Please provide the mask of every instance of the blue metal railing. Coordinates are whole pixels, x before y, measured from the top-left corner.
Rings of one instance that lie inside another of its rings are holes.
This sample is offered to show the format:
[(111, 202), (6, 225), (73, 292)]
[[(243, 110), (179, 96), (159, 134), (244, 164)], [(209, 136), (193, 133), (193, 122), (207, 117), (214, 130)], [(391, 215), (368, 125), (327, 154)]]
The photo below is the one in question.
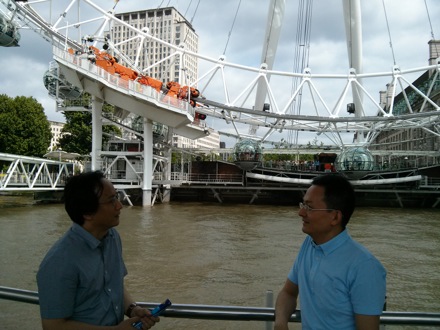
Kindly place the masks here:
[[(239, 321), (274, 321), (274, 308), (266, 307), (249, 307), (210, 305), (174, 304), (168, 309), (161, 316), (175, 318)], [(396, 312), (384, 311), (380, 318), (381, 324), (396, 325), (436, 326), (440, 328), (440, 313), (402, 312)], [(4, 299), (33, 304), (39, 304), (38, 292), (0, 286), (0, 299)], [(290, 322), (301, 322), (301, 314), (298, 309), (290, 318)], [(159, 303), (143, 302), (138, 303), (147, 308), (155, 308)]]

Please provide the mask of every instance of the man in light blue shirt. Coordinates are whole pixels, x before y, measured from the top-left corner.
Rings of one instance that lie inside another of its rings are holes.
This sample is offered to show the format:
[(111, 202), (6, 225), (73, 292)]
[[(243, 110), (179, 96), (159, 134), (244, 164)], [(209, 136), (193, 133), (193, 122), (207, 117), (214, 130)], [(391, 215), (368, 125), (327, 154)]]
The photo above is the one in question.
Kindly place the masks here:
[(341, 175), (329, 174), (315, 178), (304, 196), (304, 202), (300, 204), (299, 214), (303, 221), (302, 231), (308, 235), (303, 244), (285, 283), (277, 298), (275, 313), (275, 330), (288, 330), (288, 320), (296, 308), (298, 295), (300, 302), (302, 329), (342, 329), (379, 329), (380, 319), (386, 297), (386, 271), (379, 261), (364, 247), (351, 238), (346, 228), (355, 206), (355, 195), (351, 184)]

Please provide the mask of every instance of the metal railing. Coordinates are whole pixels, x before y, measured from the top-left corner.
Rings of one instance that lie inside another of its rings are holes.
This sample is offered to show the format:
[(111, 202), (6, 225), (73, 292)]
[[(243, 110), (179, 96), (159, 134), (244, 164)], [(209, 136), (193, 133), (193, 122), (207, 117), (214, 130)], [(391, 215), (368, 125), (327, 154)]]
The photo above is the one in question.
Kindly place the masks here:
[(0, 153), (0, 159), (8, 168), (5, 173), (2, 172), (0, 176), (0, 191), (46, 191), (63, 190), (66, 179), (74, 172), (75, 163), (51, 160), (42, 158)]
[[(191, 173), (171, 172), (171, 180), (176, 181), (181, 181), (197, 183), (197, 182), (202, 183), (241, 183), (243, 180), (243, 176), (240, 174), (221, 174), (217, 173), (207, 174)], [(160, 177), (155, 177), (155, 179), (160, 180)]]
[(186, 100), (180, 99), (160, 93), (150, 86), (141, 84), (135, 81), (122, 79), (115, 75), (110, 74), (109, 72), (91, 62), (87, 57), (72, 54), (54, 45), (53, 50), (54, 58), (58, 61), (62, 61), (67, 62), (70, 67), (77, 71), (81, 71), (91, 78), (105, 83), (110, 87), (114, 89), (123, 90), (127, 93), (127, 91), (134, 95), (140, 96), (155, 104), (159, 104), (164, 108), (181, 113), (194, 115), (195, 111)]
[[(263, 321), (270, 322), (274, 321), (274, 308), (268, 307), (251, 307), (208, 305), (178, 304), (174, 304), (161, 315), (165, 317), (193, 319), (199, 319), (233, 321)], [(384, 311), (380, 318), (381, 324), (394, 325), (402, 325), (433, 326), (440, 327), (440, 313), (402, 312), (396, 312)], [(4, 299), (33, 304), (39, 304), (38, 292), (0, 286), (0, 299)], [(301, 313), (298, 309), (290, 318), (290, 322), (301, 323)], [(139, 302), (138, 304), (147, 308), (151, 308), (156, 307), (159, 303), (143, 302)]]

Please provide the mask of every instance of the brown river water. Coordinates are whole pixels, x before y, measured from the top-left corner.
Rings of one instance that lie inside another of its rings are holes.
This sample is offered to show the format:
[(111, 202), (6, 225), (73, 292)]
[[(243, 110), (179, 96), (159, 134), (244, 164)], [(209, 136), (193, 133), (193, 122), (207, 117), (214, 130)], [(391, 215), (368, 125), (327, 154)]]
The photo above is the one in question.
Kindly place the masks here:
[[(282, 286), (296, 254), (304, 238), (297, 206), (270, 206), (187, 203), (171, 203), (167, 204), (157, 204), (152, 207), (124, 207), (118, 229), (123, 241), (124, 257), (129, 273), (126, 279), (129, 290), (137, 301), (160, 302), (167, 298), (178, 304), (194, 304), (265, 307), (265, 293), (271, 289), (275, 296)], [(379, 258), (388, 271), (387, 290), (387, 311), (440, 312), (440, 211), (432, 209), (358, 208), (348, 226), (350, 234), (363, 244)], [(9, 201), (0, 206), (0, 286), (4, 286), (37, 291), (35, 276), (38, 266), (48, 249), (71, 225), (62, 205), (41, 205), (13, 206)], [(0, 329), (41, 329), (38, 306), (0, 299)], [(265, 329), (265, 322), (221, 321), (177, 319), (163, 317), (153, 329)], [(423, 329), (415, 327), (385, 326), (389, 329)], [(301, 329), (300, 325), (292, 324), (290, 329)]]

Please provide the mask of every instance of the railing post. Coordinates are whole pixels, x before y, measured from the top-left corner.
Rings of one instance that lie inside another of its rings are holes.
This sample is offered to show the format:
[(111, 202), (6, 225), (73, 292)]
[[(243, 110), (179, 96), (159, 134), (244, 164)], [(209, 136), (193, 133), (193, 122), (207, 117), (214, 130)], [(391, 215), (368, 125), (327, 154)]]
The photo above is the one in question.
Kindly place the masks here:
[[(266, 298), (265, 307), (272, 308), (273, 306), (273, 291), (271, 290), (267, 290), (266, 293)], [(266, 321), (265, 328), (266, 330), (270, 330), (273, 329), (273, 322), (269, 321)]]
[[(387, 308), (387, 296), (385, 296), (385, 300), (383, 308), (383, 312), (385, 312)], [(386, 325), (384, 324), (380, 324), (380, 330), (384, 330), (386, 329)]]

